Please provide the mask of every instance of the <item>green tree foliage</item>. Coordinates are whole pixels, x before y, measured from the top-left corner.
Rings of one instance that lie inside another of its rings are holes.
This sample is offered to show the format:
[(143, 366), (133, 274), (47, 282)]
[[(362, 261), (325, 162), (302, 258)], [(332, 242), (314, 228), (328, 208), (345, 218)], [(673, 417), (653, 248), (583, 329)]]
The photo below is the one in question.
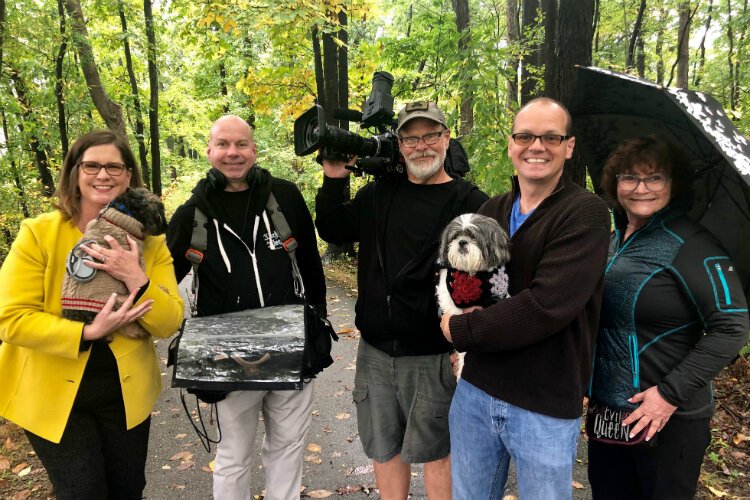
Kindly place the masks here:
[[(206, 172), (205, 147), (211, 121), (226, 113), (237, 114), (255, 125), (260, 164), (275, 174), (297, 182), (311, 207), (323, 173), (310, 157), (298, 158), (293, 155), (292, 122), (318, 98), (311, 33), (338, 33), (338, 13), (346, 11), (350, 107), (358, 108), (370, 92), (372, 73), (382, 70), (392, 73), (396, 80), (393, 90), (397, 108), (413, 99), (431, 99), (443, 107), (454, 136), (460, 130), (461, 104), (470, 93), (473, 116), (472, 128), (462, 131), (462, 141), (470, 156), (472, 179), (492, 195), (508, 189), (512, 167), (505, 154), (512, 115), (519, 103), (508, 89), (520, 89), (518, 65), (522, 60), (538, 90), (544, 85), (545, 65), (536, 55), (545, 42), (545, 21), (559, 19), (560, 1), (476, 0), (467, 1), (469, 15), (462, 39), (457, 27), (456, 8), (452, 0), (225, 0), (174, 0), (153, 3), (159, 90), (159, 147), (164, 200), (170, 212), (185, 199), (195, 183)], [(17, 0), (6, 5), (0, 33), (0, 106), (5, 116), (0, 143), (0, 256), (6, 252), (25, 213), (32, 216), (51, 207), (40, 178), (39, 152), (45, 153), (49, 170), (55, 178), (62, 162), (61, 114), (71, 143), (85, 131), (106, 126), (90, 97), (82, 71), (71, 20), (61, 24), (57, 0)], [(744, 132), (750, 132), (747, 59), (750, 18), (746, 0), (690, 1), (692, 15), (689, 45), (690, 84), (717, 97)], [(633, 40), (633, 29), (642, 0), (597, 0), (592, 53), (593, 65), (626, 71), (629, 46), (634, 46), (634, 66), (630, 71), (662, 83), (668, 82), (677, 57), (679, 8), (685, 0), (648, 0), (638, 36)], [(121, 107), (132, 146), (136, 149), (136, 101), (127, 68), (123, 41), (127, 37), (142, 116), (147, 117), (150, 91), (143, 2), (139, 0), (81, 0), (89, 41), (106, 94)], [(508, 7), (520, 19), (534, 19), (508, 32)], [(58, 52), (65, 41), (59, 83), (55, 73)], [(143, 133), (146, 149), (151, 151), (151, 133), (147, 124)], [(64, 113), (58, 113), (55, 82), (62, 97)], [(122, 31), (118, 2), (127, 21), (127, 35)], [(520, 8), (534, 5), (542, 7), (523, 16)], [(351, 130), (361, 134), (371, 133), (352, 124)]]

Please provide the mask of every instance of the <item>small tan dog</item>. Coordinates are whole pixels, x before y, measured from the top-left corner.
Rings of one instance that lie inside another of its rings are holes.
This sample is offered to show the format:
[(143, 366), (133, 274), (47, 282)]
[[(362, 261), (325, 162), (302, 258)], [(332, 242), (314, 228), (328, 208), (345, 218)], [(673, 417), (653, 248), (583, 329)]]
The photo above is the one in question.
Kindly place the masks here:
[[(114, 293), (118, 294), (117, 309), (129, 294), (126, 285), (105, 272), (100, 272), (86, 265), (86, 261), (95, 261), (79, 247), (95, 243), (110, 248), (103, 236), (112, 236), (123, 248), (130, 248), (126, 237), (128, 233), (137, 243), (143, 268), (143, 239), (147, 236), (162, 234), (166, 231), (166, 219), (163, 205), (159, 197), (144, 188), (130, 188), (105, 207), (94, 220), (90, 221), (83, 236), (68, 256), (65, 276), (62, 287), (62, 297), (63, 317), (77, 321), (90, 322), (104, 306), (108, 298)], [(135, 321), (119, 330), (125, 335), (132, 338), (143, 338), (149, 333)], [(111, 342), (111, 334), (106, 338)]]

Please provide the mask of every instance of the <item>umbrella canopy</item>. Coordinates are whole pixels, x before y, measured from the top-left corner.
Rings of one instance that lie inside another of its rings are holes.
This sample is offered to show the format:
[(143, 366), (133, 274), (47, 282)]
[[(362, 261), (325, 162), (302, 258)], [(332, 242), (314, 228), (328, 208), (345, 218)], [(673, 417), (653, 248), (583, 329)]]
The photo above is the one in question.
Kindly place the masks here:
[(588, 167), (595, 187), (599, 193), (601, 170), (611, 152), (625, 139), (657, 133), (672, 142), (684, 152), (693, 175), (694, 198), (688, 215), (709, 229), (720, 241), (733, 259), (742, 280), (747, 297), (750, 283), (750, 143), (738, 130), (728, 117), (719, 103), (709, 95), (694, 91), (663, 87), (648, 80), (594, 67), (577, 67), (577, 86), (570, 110), (573, 120), (576, 148), (581, 152)]

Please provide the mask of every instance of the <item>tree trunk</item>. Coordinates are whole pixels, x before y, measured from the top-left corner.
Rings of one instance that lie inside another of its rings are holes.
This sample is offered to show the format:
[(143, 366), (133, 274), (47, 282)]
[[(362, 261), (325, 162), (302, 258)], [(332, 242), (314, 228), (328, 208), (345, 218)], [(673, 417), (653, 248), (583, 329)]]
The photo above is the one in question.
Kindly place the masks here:
[(151, 148), (152, 176), (152, 190), (156, 195), (161, 196), (162, 190), (160, 156), (160, 145), (158, 117), (158, 76), (156, 62), (156, 42), (151, 4), (151, 0), (144, 0), (144, 12), (146, 31), (148, 46), (147, 52), (148, 56), (148, 69), (150, 92), (149, 113), (148, 111)]
[(462, 68), (459, 74), (460, 80), (460, 86), (459, 90), (461, 98), (460, 111), (460, 127), (457, 135), (460, 137), (466, 137), (470, 135), (473, 128), (473, 92), (471, 88), (471, 80), (473, 77), (469, 65), (472, 59), (471, 52), (471, 48), (470, 13), (468, 0), (452, 0), (452, 5), (455, 13), (457, 30), (459, 34), (458, 46), (458, 50), (461, 60), (463, 61)]
[(662, 85), (664, 81), (664, 60), (663, 53), (664, 35), (666, 12), (666, 8), (662, 2), (659, 9), (659, 14), (657, 24), (658, 28), (656, 34), (655, 49), (655, 53), (657, 60), (656, 78), (655, 83)]
[(67, 42), (65, 22), (65, 13), (63, 0), (57, 0), (59, 20), (59, 28), (61, 39), (56, 58), (55, 71), (55, 82), (54, 89), (57, 107), (58, 117), (58, 126), (60, 137), (62, 156), (63, 160), (67, 156), (69, 140), (68, 141), (66, 114), (63, 90), (64, 74), (63, 76), (64, 60), (67, 48)]
[(642, 36), (639, 36), (637, 45), (636, 68), (637, 72), (640, 77), (645, 77), (645, 45)]
[[(49, 168), (48, 155), (46, 149), (41, 146), (36, 131), (42, 129), (32, 110), (34, 110), (27, 94), (25, 85), (16, 69), (10, 68), (10, 75), (21, 110), (21, 115), (18, 121), (18, 127), (22, 137), (25, 137), (34, 156), (38, 177), (42, 184), (42, 194), (47, 197), (52, 197), (54, 190), (54, 182), (53, 177)], [(33, 130), (27, 134), (25, 131), (24, 121), (34, 125)]]
[(523, 37), (523, 46), (526, 53), (525, 57), (521, 61), (521, 104), (524, 104), (535, 96), (537, 84), (537, 77), (534, 73), (534, 70), (540, 68), (542, 64), (539, 53), (537, 44), (532, 45), (530, 40), (526, 36), (527, 30), (534, 28), (536, 25), (536, 19), (540, 6), (540, 0), (522, 0), (522, 14), (521, 33)]
[[(736, 106), (740, 106), (740, 94), (742, 86), (741, 66), (741, 62), (744, 58), (744, 51), (745, 45), (744, 40), (746, 35), (747, 27), (747, 23), (741, 23), (739, 27), (740, 31), (737, 42), (736, 56), (734, 60), (734, 83), (731, 90), (733, 91), (732, 100)], [(743, 20), (747, 19), (748, 0), (744, 0), (743, 9), (741, 17)], [(738, 108), (732, 107), (733, 110)]]
[(80, 56), (81, 67), (93, 102), (98, 111), (108, 128), (127, 139), (121, 107), (111, 100), (103, 88), (91, 46), (88, 40), (88, 33), (79, 0), (65, 0), (65, 5), (72, 22), (74, 34), (74, 41)]
[[(338, 57), (337, 56), (338, 70), (338, 92), (337, 107), (340, 109), (348, 109), (349, 107), (348, 49), (347, 14), (343, 9), (338, 15), (339, 28), (338, 33), (338, 37), (342, 44), (337, 47)], [(349, 130), (349, 122), (345, 120), (341, 120), (339, 126), (345, 130)]]
[(5, 23), (6, 13), (6, 9), (5, 0), (0, 0), (0, 73), (2, 69), (4, 46)]
[(314, 59), (314, 67), (316, 83), (317, 101), (324, 109), (326, 105), (325, 100), (325, 80), (323, 70), (323, 63), (320, 42), (318, 25), (313, 25), (311, 32), (311, 36)]
[(708, 9), (708, 13), (704, 28), (704, 32), (699, 47), (699, 58), (696, 69), (694, 67), (694, 72), (693, 87), (699, 87), (701, 82), (702, 77), (705, 64), (706, 40), (708, 32), (709, 32), (712, 20), (713, 0), (709, 0)]
[[(677, 57), (675, 63), (677, 70), (676, 86), (682, 88), (688, 88), (689, 84), (688, 76), (689, 64), (689, 49), (690, 23), (692, 16), (690, 9), (690, 0), (682, 2), (679, 6), (678, 36)], [(673, 79), (671, 75), (667, 86), (671, 86)], [(674, 71), (675, 65), (671, 74), (674, 75)]]
[(599, 48), (599, 33), (600, 9), (600, 0), (595, 0), (594, 14), (593, 25), (592, 29), (594, 33), (594, 45), (593, 52), (598, 54)]
[(2, 119), (3, 135), (5, 142), (6, 153), (11, 167), (14, 183), (17, 189), (19, 204), (21, 208), (24, 218), (28, 218), (31, 216), (26, 201), (26, 195), (24, 185), (20, 177), (11, 146), (11, 132), (8, 127), (6, 115), (4, 110), (0, 107), (0, 115)]
[(142, 115), (141, 104), (137, 82), (133, 67), (129, 41), (129, 34), (122, 0), (118, 0), (118, 11), (121, 23), (126, 64), (133, 101), (135, 120), (135, 134), (138, 145), (139, 157), (143, 179), (145, 183), (146, 187), (150, 187), (150, 179), (149, 166), (145, 141), (144, 124)]
[(225, 115), (229, 112), (228, 87), (226, 81), (227, 78), (226, 67), (224, 59), (219, 59), (219, 69), (221, 93), (224, 97), (223, 111)]
[(629, 43), (626, 61), (626, 68), (631, 69), (635, 66), (636, 56), (636, 49), (638, 40), (640, 39), (644, 13), (646, 8), (646, 0), (640, 0), (640, 4)]
[(330, 29), (323, 33), (323, 65), (325, 85), (324, 93), (325, 97), (325, 102), (326, 120), (329, 125), (339, 126), (339, 120), (333, 117), (333, 110), (338, 104), (338, 61), (337, 46), (333, 38), (334, 36)]
[[(507, 40), (508, 44), (512, 49), (511, 54), (517, 54), (517, 47), (520, 42), (519, 11), (519, 7), (518, 0), (506, 0), (506, 10)], [(511, 75), (507, 82), (507, 92), (506, 109), (514, 109), (518, 104), (518, 72), (520, 61), (518, 57), (512, 56), (508, 63)]]
[(544, 41), (539, 47), (540, 60), (544, 67), (544, 81), (545, 83), (543, 95), (548, 95), (548, 88), (555, 85), (555, 81), (558, 70), (558, 59), (557, 54), (560, 50), (557, 45), (558, 13), (558, 4), (557, 0), (540, 0), (544, 14)]
[[(594, 0), (560, 0), (559, 13), (558, 38), (557, 42), (558, 70), (556, 80), (556, 87), (553, 92), (547, 92), (548, 95), (557, 99), (567, 106), (570, 106), (574, 93), (576, 76), (575, 65), (587, 66), (591, 65), (592, 57), (593, 20), (594, 14)], [(581, 186), (586, 187), (586, 167), (580, 154), (575, 150), (573, 158), (566, 163), (566, 170), (573, 180)]]

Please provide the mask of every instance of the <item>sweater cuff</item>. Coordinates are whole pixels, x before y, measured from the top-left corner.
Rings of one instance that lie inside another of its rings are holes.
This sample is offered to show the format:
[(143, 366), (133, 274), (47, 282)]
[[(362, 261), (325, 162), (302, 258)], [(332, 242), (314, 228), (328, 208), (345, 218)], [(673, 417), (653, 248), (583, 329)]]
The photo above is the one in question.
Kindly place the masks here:
[(79, 345), (79, 353), (87, 351), (91, 347), (92, 341), (83, 339), (83, 328), (84, 326), (89, 323), (84, 323), (82, 328), (81, 331), (81, 337)]
[(344, 191), (346, 188), (348, 177), (342, 178), (333, 178), (324, 176), (323, 181), (321, 188), (323, 191), (340, 193), (343, 198), (344, 195)]
[(453, 345), (456, 350), (463, 352), (468, 351), (473, 345), (469, 325), (468, 314), (460, 314), (458, 315), (453, 315), (449, 322), (449, 327)]
[(133, 303), (134, 304), (144, 295), (148, 288), (150, 284), (150, 278), (146, 283), (146, 284), (140, 287), (134, 298)]
[[(668, 403), (679, 408), (680, 404), (673, 396), (670, 392), (668, 387), (663, 381), (656, 385), (657, 391), (662, 398)], [(666, 394), (670, 394), (669, 396)]]

